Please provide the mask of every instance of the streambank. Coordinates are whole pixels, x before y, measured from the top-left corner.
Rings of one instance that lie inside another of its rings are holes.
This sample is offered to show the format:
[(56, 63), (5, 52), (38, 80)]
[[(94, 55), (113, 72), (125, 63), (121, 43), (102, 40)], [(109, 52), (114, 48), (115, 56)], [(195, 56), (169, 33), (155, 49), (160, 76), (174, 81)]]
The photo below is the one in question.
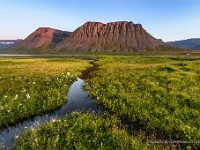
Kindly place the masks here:
[(13, 126), (10, 126), (7, 128), (0, 130), (0, 149), (7, 149), (12, 148), (12, 147), (15, 143), (17, 139), (22, 134), (26, 131), (37, 127), (45, 123), (54, 121), (54, 120), (65, 117), (65, 116), (77, 111), (84, 112), (90, 111), (94, 113), (99, 114), (103, 113), (103, 109), (92, 99), (88, 96), (88, 93), (83, 90), (82, 87), (85, 81), (79, 78), (74, 82), (69, 89), (67, 96), (67, 100), (65, 104), (58, 110), (51, 113), (47, 113), (43, 115), (37, 116), (32, 119), (19, 123)]
[[(145, 124), (141, 124), (142, 120), (136, 119), (136, 121), (131, 121), (130, 117), (129, 117), (125, 115), (120, 115), (120, 113), (115, 112), (105, 107), (104, 102), (103, 104), (101, 100), (98, 102), (103, 106), (105, 111), (109, 113), (112, 117), (112, 115), (118, 116), (119, 119), (123, 125), (127, 127), (127, 130), (131, 136), (137, 136), (141, 134), (145, 135), (145, 141), (150, 144), (154, 145), (161, 144), (165, 147), (172, 147), (176, 149), (187, 149), (187, 144), (179, 142), (175, 143), (170, 143), (170, 141), (182, 141), (179, 139), (172, 139), (170, 136), (163, 132), (158, 130), (156, 131), (148, 130), (145, 126)], [(85, 73), (84, 79), (88, 79), (89, 80), (97, 75), (97, 78), (98, 78), (98, 75), (96, 71), (99, 69), (99, 66), (93, 62), (93, 66), (92, 68), (88, 68), (84, 73)], [(164, 143), (155, 143), (152, 141), (167, 141)], [(93, 97), (94, 98), (95, 98), (100, 95), (98, 95), (94, 94)], [(103, 88), (103, 86), (98, 87), (101, 88)], [(93, 91), (94, 93), (97, 91)], [(89, 82), (92, 83), (94, 82)]]

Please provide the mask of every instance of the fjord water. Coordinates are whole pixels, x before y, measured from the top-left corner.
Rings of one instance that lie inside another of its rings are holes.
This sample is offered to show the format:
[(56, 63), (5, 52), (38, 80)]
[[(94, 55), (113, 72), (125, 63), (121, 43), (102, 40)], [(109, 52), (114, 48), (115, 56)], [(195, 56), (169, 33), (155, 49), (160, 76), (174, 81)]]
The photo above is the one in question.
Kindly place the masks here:
[(0, 57), (28, 57), (33, 55), (18, 54), (0, 54)]
[(16, 141), (22, 133), (23, 133), (27, 130), (33, 129), (40, 125), (41, 125), (47, 122), (55, 121), (55, 120), (66, 116), (73, 112), (78, 111), (84, 112), (89, 111), (91, 111), (95, 113), (100, 114), (104, 111), (103, 110), (93, 99), (89, 98), (88, 93), (83, 90), (82, 87), (84, 83), (83, 79), (78, 78), (77, 81), (74, 82), (69, 89), (67, 96), (67, 101), (59, 110), (39, 116), (34, 117), (34, 118), (4, 129), (0, 130), (0, 149), (7, 149), (11, 148)]

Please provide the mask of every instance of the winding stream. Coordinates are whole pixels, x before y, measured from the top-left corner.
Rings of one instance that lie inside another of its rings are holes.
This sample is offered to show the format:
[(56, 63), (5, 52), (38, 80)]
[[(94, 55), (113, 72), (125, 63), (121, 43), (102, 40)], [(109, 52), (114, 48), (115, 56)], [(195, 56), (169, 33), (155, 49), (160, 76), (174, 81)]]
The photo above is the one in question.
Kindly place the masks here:
[(39, 116), (37, 116), (34, 118), (4, 129), (0, 130), (0, 149), (10, 149), (15, 143), (17, 139), (23, 133), (27, 130), (29, 130), (37, 127), (38, 126), (47, 122), (55, 121), (55, 120), (63, 117), (73, 112), (78, 111), (84, 112), (89, 111), (91, 111), (97, 114), (99, 114), (103, 113), (103, 110), (93, 99), (89, 98), (88, 93), (81, 89), (84, 82), (82, 79), (78, 78), (77, 81), (74, 82), (69, 89), (67, 96), (67, 101), (60, 109), (49, 114), (49, 113)]

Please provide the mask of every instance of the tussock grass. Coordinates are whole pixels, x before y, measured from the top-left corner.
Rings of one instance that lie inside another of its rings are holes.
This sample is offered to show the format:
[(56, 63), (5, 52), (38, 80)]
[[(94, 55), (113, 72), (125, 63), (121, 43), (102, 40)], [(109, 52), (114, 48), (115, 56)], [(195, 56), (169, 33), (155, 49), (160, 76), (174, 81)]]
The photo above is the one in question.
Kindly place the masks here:
[[(198, 57), (174, 56), (116, 56), (98, 56), (98, 69), (94, 74), (93, 78), (87, 80), (89, 86), (86, 87), (90, 95), (112, 112), (112, 115), (105, 114), (101, 116), (97, 116), (93, 114), (87, 114), (75, 113), (65, 118), (48, 123), (35, 129), (29, 131), (20, 137), (13, 149), (98, 149), (174, 149), (175, 145), (169, 144), (155, 143), (164, 140), (170, 142), (181, 140), (177, 145), (181, 145), (181, 142), (189, 142), (184, 144), (195, 149), (199, 149), (199, 143), (194, 143), (199, 141), (200, 137), (200, 70), (200, 60)], [(0, 120), (4, 126), (30, 116), (43, 113), (57, 108), (63, 104), (65, 100), (66, 93), (70, 85), (85, 67), (90, 66), (87, 60), (65, 59), (43, 59), (0, 59), (0, 94), (1, 98), (0, 103)], [(131, 136), (126, 128), (120, 123), (119, 116), (129, 121), (137, 124), (139, 123), (143, 130), (139, 131), (133, 130), (133, 135)]]
[(94, 78), (86, 80), (90, 84), (89, 92), (91, 96), (98, 99), (99, 103), (103, 104), (107, 108), (119, 116), (123, 117), (135, 123), (139, 123), (146, 131), (152, 135), (159, 135), (159, 138), (163, 139), (180, 140), (184, 140), (188, 141), (188, 145), (196, 146), (200, 143), (189, 143), (193, 141), (200, 139), (200, 76), (199, 59), (195, 59), (182, 57), (146, 57), (117, 56), (113, 57), (104, 57), (98, 62), (99, 68)]
[[(28, 132), (21, 137), (18, 141), (16, 146), (13, 148), (16, 150), (24, 150), (28, 149), (31, 150), (36, 149), (40, 150), (45, 149), (66, 149), (89, 150), (87, 149), (93, 150), (100, 149), (98, 150), (117, 149), (121, 150), (128, 149), (134, 149), (138, 150), (143, 149), (145, 150), (150, 149), (157, 149), (152, 145), (148, 145), (147, 143), (143, 143), (141, 137), (134, 138), (127, 133), (126, 129), (122, 126), (120, 122), (116, 116), (112, 116), (105, 114), (102, 116), (97, 116), (93, 114), (87, 114), (75, 113), (60, 120), (50, 123), (46, 124), (41, 127)], [(159, 149), (164, 149), (160, 146), (158, 146)]]
[(25, 58), (22, 59), (18, 58), (4, 58), (0, 60), (0, 115), (0, 127), (4, 127), (30, 117), (47, 112), (54, 110), (60, 107), (66, 102), (66, 96), (68, 89), (72, 82), (76, 80), (77, 76), (80, 75), (81, 71), (88, 67), (89, 65), (88, 61), (84, 60), (70, 59), (64, 59), (56, 60), (58, 59)]

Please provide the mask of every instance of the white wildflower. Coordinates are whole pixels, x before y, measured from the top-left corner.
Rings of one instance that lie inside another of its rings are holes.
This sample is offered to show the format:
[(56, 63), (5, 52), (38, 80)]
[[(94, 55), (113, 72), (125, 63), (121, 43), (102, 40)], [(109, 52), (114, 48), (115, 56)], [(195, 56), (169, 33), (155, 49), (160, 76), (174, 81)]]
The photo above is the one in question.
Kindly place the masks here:
[(19, 137), (20, 136), (16, 135), (15, 138), (18, 139)]
[(9, 96), (6, 95), (3, 97), (7, 98)]
[(24, 87), (22, 91), (23, 93), (27, 91), (26, 90)]
[(30, 99), (30, 96), (28, 92), (26, 95), (27, 99)]
[(70, 72), (67, 72), (67, 75), (70, 76)]
[(36, 82), (33, 82), (33, 84), (36, 84)]
[(10, 110), (8, 110), (8, 112), (9, 114)]
[(18, 99), (18, 95), (16, 94), (14, 98), (15, 100)]

